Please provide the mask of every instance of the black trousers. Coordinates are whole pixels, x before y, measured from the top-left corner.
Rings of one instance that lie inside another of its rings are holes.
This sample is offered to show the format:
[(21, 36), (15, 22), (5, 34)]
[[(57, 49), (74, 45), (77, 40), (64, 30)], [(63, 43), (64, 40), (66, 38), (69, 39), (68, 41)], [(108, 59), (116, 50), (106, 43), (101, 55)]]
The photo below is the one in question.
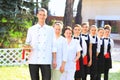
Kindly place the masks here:
[(84, 66), (84, 77), (83, 75), (82, 80), (87, 80), (87, 76), (88, 68), (85, 64)]
[(105, 69), (104, 74), (104, 80), (108, 80), (109, 70), (110, 69)]
[(32, 80), (40, 80), (39, 77), (40, 79), (39, 74), (39, 69), (41, 69), (41, 72), (42, 80), (51, 80), (51, 70), (50, 65), (45, 65), (41, 64), (43, 65), (39, 64), (41, 65), (37, 64), (29, 64), (29, 68), (31, 79)]
[(95, 80), (101, 80), (101, 73), (97, 73), (97, 79)]
[(91, 67), (87, 67), (86, 65), (85, 69), (86, 71), (85, 72), (85, 76), (81, 78), (83, 79), (81, 80), (87, 80), (87, 74), (90, 74), (90, 80), (96, 80), (97, 76), (97, 73), (91, 71), (95, 71), (93, 67), (91, 70)]

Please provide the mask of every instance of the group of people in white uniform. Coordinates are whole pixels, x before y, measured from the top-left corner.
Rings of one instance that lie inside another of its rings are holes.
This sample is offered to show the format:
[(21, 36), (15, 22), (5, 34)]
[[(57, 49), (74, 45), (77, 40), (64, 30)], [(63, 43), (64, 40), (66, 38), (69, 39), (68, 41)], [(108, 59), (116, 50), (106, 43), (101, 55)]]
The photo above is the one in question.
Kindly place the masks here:
[[(77, 24), (74, 25), (73, 30), (71, 27), (67, 26), (64, 31), (64, 39), (63, 37), (60, 33), (61, 33), (62, 29), (63, 26), (61, 24), (63, 23), (57, 22), (52, 26), (54, 27), (55, 35), (58, 33), (58, 29), (59, 30), (59, 36), (58, 38), (58, 34), (55, 39), (58, 44), (57, 43), (57, 48), (58, 52), (55, 53), (53, 59), (52, 79), (53, 80), (87, 80), (87, 74), (90, 74), (90, 80), (101, 80), (101, 75), (103, 72), (104, 76), (104, 80), (108, 80), (109, 70), (111, 67), (112, 69), (111, 55), (111, 51), (114, 45), (114, 43), (112, 39), (110, 37), (111, 29), (110, 25), (106, 25), (103, 27), (97, 28), (97, 26), (93, 25), (90, 26), (86, 23), (82, 23), (81, 25)], [(66, 56), (67, 54), (66, 60), (62, 60), (64, 55)], [(65, 72), (61, 71), (61, 66), (63, 70), (63, 62), (64, 64), (64, 71)], [(63, 43), (66, 41), (67, 44)], [(58, 76), (57, 72), (60, 73)], [(59, 39), (62, 38), (63, 40)], [(64, 47), (62, 47), (63, 45)], [(63, 50), (61, 49), (63, 48)], [(64, 52), (61, 52), (62, 51)], [(62, 61), (59, 61), (60, 60)]]
[(111, 29), (110, 25), (106, 25), (103, 27), (97, 28), (97, 26), (93, 25), (90, 26), (86, 23), (79, 24), (75, 24), (73, 27), (73, 30), (71, 27), (73, 26), (66, 26), (63, 32), (64, 34), (64, 36), (61, 35), (63, 26), (63, 23), (60, 21), (56, 21), (53, 25), (53, 27), (51, 27), (45, 24), (45, 21), (47, 17), (47, 12), (44, 8), (40, 8), (38, 11), (37, 18), (38, 16), (38, 23), (29, 28), (28, 31), (26, 41), (26, 45), (22, 48), (27, 49), (29, 48), (31, 51), (28, 62), (29, 62), (29, 68), (31, 79), (32, 80), (39, 80), (39, 69), (41, 69), (42, 79), (43, 80), (87, 80), (87, 75), (90, 74), (90, 80), (101, 80), (101, 75), (103, 72), (104, 76), (104, 80), (108, 80), (109, 70), (111, 67), (112, 69), (111, 51), (114, 45), (114, 43), (112, 39), (110, 37)]

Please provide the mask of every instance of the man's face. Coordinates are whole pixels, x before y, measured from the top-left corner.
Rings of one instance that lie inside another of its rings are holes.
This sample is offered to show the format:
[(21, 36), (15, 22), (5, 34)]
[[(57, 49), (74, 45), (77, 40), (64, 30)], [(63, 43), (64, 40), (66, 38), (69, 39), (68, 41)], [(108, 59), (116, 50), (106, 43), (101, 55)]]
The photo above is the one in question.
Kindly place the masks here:
[(74, 27), (73, 31), (74, 35), (78, 35), (79, 37), (80, 33), (80, 27)]
[(87, 33), (89, 29), (90, 28), (86, 25), (82, 26), (82, 31), (83, 33)]
[(37, 15), (39, 21), (45, 21), (47, 17), (47, 13), (43, 11), (39, 11)]

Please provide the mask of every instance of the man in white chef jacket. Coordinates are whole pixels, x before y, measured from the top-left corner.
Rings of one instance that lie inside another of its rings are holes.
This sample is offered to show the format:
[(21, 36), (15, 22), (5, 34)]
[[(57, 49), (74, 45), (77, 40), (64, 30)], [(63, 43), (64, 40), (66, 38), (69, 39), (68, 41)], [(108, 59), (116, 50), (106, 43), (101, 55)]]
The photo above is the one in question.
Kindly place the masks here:
[(29, 68), (31, 79), (32, 80), (40, 80), (39, 75), (39, 69), (41, 69), (42, 80), (50, 80), (51, 78), (51, 68), (50, 66), (52, 58), (52, 53), (53, 43), (54, 31), (52, 27), (47, 25), (46, 23), (45, 25), (45, 21), (47, 17), (47, 13), (46, 9), (42, 8), (41, 7), (38, 11), (37, 15), (38, 21), (38, 23), (29, 28), (28, 31), (26, 41), (27, 46), (29, 47), (26, 47), (31, 49), (31, 51), (28, 62), (29, 64)]

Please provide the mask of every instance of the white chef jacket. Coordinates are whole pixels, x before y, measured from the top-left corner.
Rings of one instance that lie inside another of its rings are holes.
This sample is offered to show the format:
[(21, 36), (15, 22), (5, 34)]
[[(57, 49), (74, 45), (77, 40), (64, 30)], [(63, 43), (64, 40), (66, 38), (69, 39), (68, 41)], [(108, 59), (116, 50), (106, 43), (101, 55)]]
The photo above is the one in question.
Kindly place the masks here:
[(30, 44), (32, 46), (32, 50), (30, 58), (28, 62), (30, 63), (28, 64), (51, 64), (52, 58), (52, 53), (53, 43), (54, 31), (52, 27), (45, 24), (41, 27), (39, 24), (37, 24), (33, 26), (28, 29), (27, 37), (26, 40), (26, 44)]
[(72, 71), (70, 70), (75, 71), (76, 67), (76, 62), (74, 61), (76, 56), (76, 53), (82, 50), (82, 49), (79, 44), (79, 41), (74, 39), (73, 38), (69, 44), (67, 44), (67, 49), (66, 49), (68, 54), (67, 61), (65, 67), (65, 71)]
[(53, 52), (56, 52), (56, 59), (57, 67), (54, 69), (59, 70), (62, 63), (62, 61), (67, 61), (66, 47), (67, 45), (66, 46), (67, 43), (64, 37), (62, 36), (60, 36), (60, 37), (56, 39), (55, 37), (54, 40), (55, 49), (53, 49)]

